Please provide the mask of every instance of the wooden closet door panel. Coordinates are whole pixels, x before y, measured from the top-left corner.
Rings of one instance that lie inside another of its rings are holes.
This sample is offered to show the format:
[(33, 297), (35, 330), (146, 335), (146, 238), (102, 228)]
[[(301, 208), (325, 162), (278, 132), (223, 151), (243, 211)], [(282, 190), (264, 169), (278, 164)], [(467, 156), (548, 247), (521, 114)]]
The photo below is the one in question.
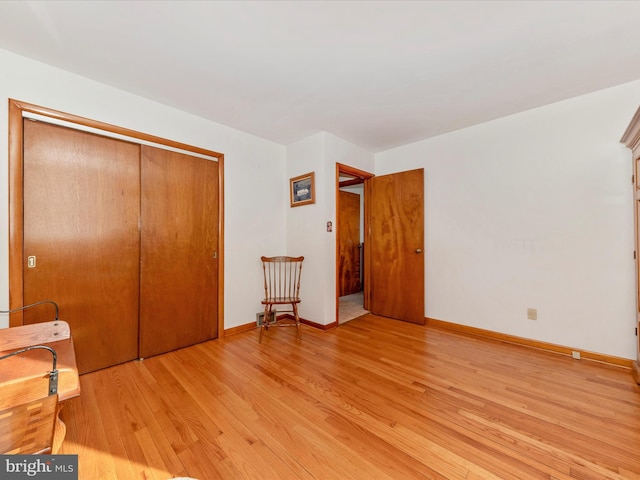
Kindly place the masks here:
[(141, 177), (141, 210), (142, 214), (141, 243), (140, 356), (147, 357), (190, 345), (217, 337), (217, 276), (218, 220), (218, 163), (213, 161), (147, 146), (142, 146)]
[(360, 195), (354, 193), (340, 190), (339, 195), (338, 230), (339, 262), (339, 297), (356, 293), (361, 290), (360, 273)]
[[(47, 299), (59, 303), (61, 319), (69, 323), (74, 341), (79, 373), (85, 373), (137, 358), (138, 349), (139, 247), (139, 145), (41, 122), (24, 120), (24, 305)], [(25, 311), (24, 320), (26, 324), (53, 320), (53, 312), (45, 306)], [(36, 256), (36, 268), (28, 268), (28, 256)]]

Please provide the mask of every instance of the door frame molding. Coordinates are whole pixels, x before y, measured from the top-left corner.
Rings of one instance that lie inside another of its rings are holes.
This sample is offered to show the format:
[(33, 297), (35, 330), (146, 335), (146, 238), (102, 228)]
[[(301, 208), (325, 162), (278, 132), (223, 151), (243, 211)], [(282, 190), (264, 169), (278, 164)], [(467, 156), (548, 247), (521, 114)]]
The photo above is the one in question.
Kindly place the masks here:
[[(338, 239), (340, 226), (337, 223), (338, 215), (340, 204), (339, 196), (340, 186), (340, 178), (341, 174), (347, 176), (353, 177), (359, 181), (349, 181), (348, 183), (352, 185), (362, 183), (364, 184), (364, 212), (360, 212), (364, 217), (364, 230), (366, 234), (368, 227), (368, 207), (367, 198), (368, 180), (376, 175), (372, 173), (368, 172), (343, 164), (336, 162), (336, 187), (335, 191), (336, 199), (336, 206), (335, 213), (336, 221), (335, 250), (335, 275), (336, 279), (335, 292), (335, 311), (336, 325), (339, 325), (339, 237)], [(364, 275), (362, 281), (364, 281), (364, 305), (366, 309), (368, 305), (370, 292), (368, 290), (369, 280), (368, 282), (369, 268), (369, 259), (367, 255), (367, 249), (365, 246), (364, 263)]]
[[(80, 126), (98, 130), (108, 133), (132, 138), (145, 143), (149, 143), (217, 159), (218, 163), (218, 237), (218, 289), (217, 293), (218, 309), (218, 338), (224, 337), (224, 155), (221, 153), (106, 123), (9, 98), (9, 124), (8, 133), (9, 151), (8, 155), (9, 171), (8, 177), (9, 183), (9, 310), (23, 306), (23, 294), (24, 257), (23, 242), (24, 237), (23, 172), (23, 118), (29, 113)], [(9, 327), (23, 325), (23, 316), (21, 311), (9, 315)]]

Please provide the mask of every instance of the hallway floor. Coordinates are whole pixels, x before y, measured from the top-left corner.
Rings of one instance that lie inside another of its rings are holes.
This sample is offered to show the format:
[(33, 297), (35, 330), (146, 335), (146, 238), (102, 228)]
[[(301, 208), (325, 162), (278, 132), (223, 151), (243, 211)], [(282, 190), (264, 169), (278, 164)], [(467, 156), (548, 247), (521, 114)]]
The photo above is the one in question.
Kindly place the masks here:
[(369, 313), (368, 311), (363, 308), (364, 299), (362, 291), (357, 293), (340, 297), (339, 298), (339, 324), (343, 324), (348, 321)]

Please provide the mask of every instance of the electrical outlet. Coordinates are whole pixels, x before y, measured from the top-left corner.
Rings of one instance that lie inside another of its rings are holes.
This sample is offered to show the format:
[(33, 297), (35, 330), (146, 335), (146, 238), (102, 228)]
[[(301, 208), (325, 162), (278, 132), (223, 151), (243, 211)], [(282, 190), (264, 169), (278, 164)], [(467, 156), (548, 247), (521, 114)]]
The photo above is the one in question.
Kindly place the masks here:
[(573, 359), (579, 360), (581, 359), (581, 355), (579, 351), (572, 351), (572, 355)]
[(532, 320), (537, 320), (537, 309), (533, 308), (527, 308), (527, 319)]

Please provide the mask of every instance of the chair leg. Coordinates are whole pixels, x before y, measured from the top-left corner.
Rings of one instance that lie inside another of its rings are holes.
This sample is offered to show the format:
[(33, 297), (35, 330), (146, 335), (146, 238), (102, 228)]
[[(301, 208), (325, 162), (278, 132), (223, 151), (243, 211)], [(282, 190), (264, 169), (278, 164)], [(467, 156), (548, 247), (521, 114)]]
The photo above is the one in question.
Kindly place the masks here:
[(263, 330), (268, 329), (268, 320), (270, 317), (271, 310), (271, 306), (269, 305), (265, 305), (265, 307), (263, 319), (261, 326), (260, 324), (259, 343), (261, 343), (263, 332)]
[(300, 341), (301, 339), (301, 329), (300, 320), (298, 312), (297, 304), (292, 304), (296, 325), (296, 336)]

